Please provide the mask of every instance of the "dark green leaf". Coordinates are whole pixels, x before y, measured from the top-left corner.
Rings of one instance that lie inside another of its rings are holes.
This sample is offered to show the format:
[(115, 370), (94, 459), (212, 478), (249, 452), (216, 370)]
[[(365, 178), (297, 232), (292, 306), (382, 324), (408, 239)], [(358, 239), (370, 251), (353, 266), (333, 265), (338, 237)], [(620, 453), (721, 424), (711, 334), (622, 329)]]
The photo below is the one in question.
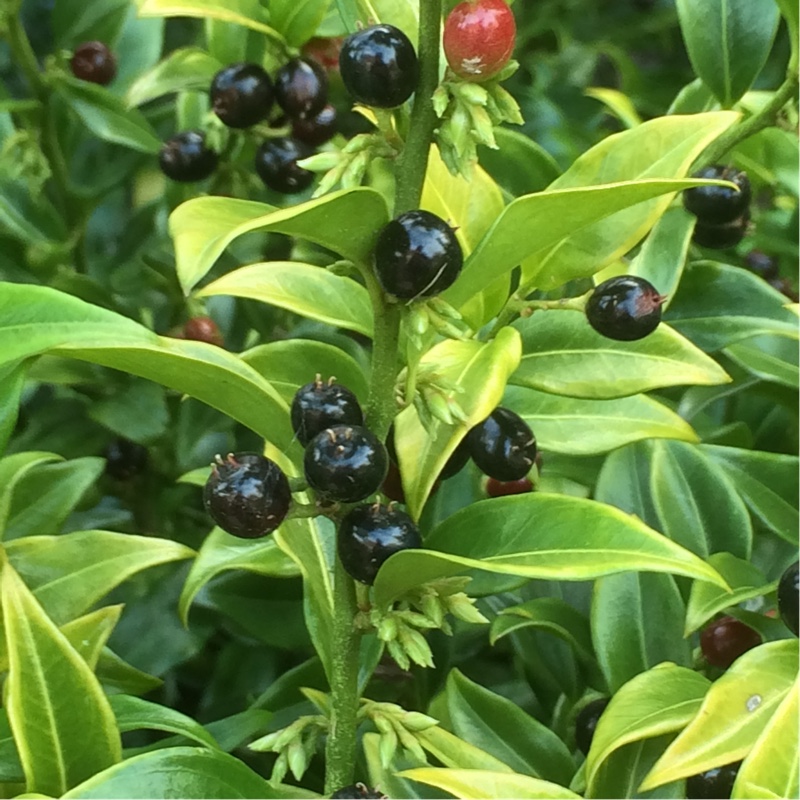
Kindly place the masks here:
[(127, 91), (126, 100), (128, 106), (135, 107), (166, 94), (183, 91), (204, 89), (209, 86), (214, 75), (223, 66), (219, 61), (198, 48), (186, 48), (173, 51), (169, 56), (151, 70), (141, 75)]
[(213, 736), (192, 718), (171, 708), (130, 695), (117, 695), (110, 698), (111, 708), (116, 718), (117, 725), (121, 733), (143, 729), (152, 729), (180, 735), (216, 749), (218, 745)]

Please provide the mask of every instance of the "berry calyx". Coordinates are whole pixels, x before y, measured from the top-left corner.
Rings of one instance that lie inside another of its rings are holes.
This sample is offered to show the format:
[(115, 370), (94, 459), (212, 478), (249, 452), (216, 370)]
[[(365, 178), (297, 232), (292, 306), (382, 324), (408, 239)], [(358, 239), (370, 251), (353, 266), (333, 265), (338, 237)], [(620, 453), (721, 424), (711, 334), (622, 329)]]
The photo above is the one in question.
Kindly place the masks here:
[(575, 727), (575, 740), (579, 749), (584, 755), (588, 755), (596, 728), (600, 718), (605, 709), (610, 702), (610, 698), (599, 698), (592, 701), (583, 707), (576, 718)]
[(785, 625), (797, 636), (799, 627), (800, 603), (800, 584), (799, 565), (797, 561), (786, 569), (780, 579), (777, 591), (778, 607), (781, 618)]
[(631, 341), (643, 338), (655, 330), (661, 319), (661, 307), (666, 299), (644, 278), (628, 275), (608, 279), (596, 287), (586, 303), (585, 312), (588, 321), (592, 328), (605, 337), (621, 341)]
[(762, 638), (756, 631), (733, 617), (725, 616), (713, 622), (704, 628), (700, 635), (700, 645), (703, 656), (709, 664), (722, 669), (726, 669), (745, 652), (761, 644)]
[(312, 117), (292, 120), (292, 134), (293, 138), (311, 146), (318, 146), (330, 140), (337, 133), (337, 113), (334, 105), (328, 104)]
[(104, 453), (106, 460), (105, 473), (116, 480), (123, 481), (129, 480), (146, 469), (148, 458), (147, 448), (142, 445), (123, 438), (117, 438), (106, 447)]
[(222, 347), (224, 343), (222, 335), (216, 323), (209, 316), (194, 317), (186, 322), (182, 330), (182, 336), (184, 339), (204, 342), (210, 344)]
[(686, 779), (686, 797), (690, 800), (723, 800), (730, 797), (742, 761), (732, 763), (710, 769)]
[(521, 417), (509, 409), (498, 407), (481, 423), (473, 428), (467, 436), (469, 451), (478, 468), (487, 475), (499, 481), (514, 481), (525, 477), (533, 464), (537, 453), (537, 445), (533, 432)]
[(376, 436), (362, 426), (338, 425), (327, 429), (317, 435), (309, 443), (304, 454), (304, 469), (308, 484), (327, 500), (337, 502), (358, 502), (377, 492), (386, 477), (388, 466), (388, 455), (385, 447)]
[(422, 542), (418, 528), (408, 514), (391, 506), (373, 504), (357, 506), (347, 513), (340, 524), (337, 536), (337, 548), (343, 567), (352, 578), (366, 584), (372, 585), (382, 564), (393, 554), (402, 550), (422, 547)]
[(226, 126), (239, 129), (250, 127), (266, 118), (272, 106), (274, 95), (272, 82), (269, 76), (260, 65), (252, 63), (237, 63), (221, 69), (213, 78), (210, 90), (210, 98), (212, 110)]
[(291, 493), (287, 477), (274, 461), (255, 453), (235, 453), (224, 458), (217, 456), (210, 475), (204, 487), (203, 498), (205, 508), (216, 524), (231, 535), (249, 539), (263, 537), (277, 529), (288, 513), (291, 503)]
[(255, 159), (255, 168), (257, 173), (267, 187), (274, 191), (286, 194), (293, 194), (305, 190), (314, 181), (314, 173), (298, 166), (297, 161), (309, 156), (310, 152), (305, 145), (289, 137), (278, 137), (264, 142), (257, 151)]
[(117, 69), (116, 58), (105, 43), (98, 41), (90, 41), (77, 46), (70, 60), (70, 69), (75, 77), (82, 80), (104, 86), (108, 85), (116, 75)]
[(385, 292), (401, 299), (410, 299), (435, 295), (445, 290), (456, 280), (463, 266), (463, 253), (453, 230), (444, 220), (427, 211), (415, 210), (400, 215), (386, 225), (379, 235), (374, 254), (374, 270)]
[(381, 108), (394, 108), (405, 102), (415, 91), (419, 78), (419, 66), (417, 56), (412, 43), (400, 29), (388, 24), (381, 24), (366, 28), (347, 37), (340, 52), (339, 61), (341, 76), (346, 88), (356, 101), (365, 105)]
[(276, 103), (292, 118), (303, 118), (312, 117), (321, 111), (327, 103), (328, 89), (327, 75), (321, 65), (310, 59), (294, 58), (279, 69), (275, 76), (274, 88)]
[(455, 6), (445, 21), (443, 36), (443, 49), (449, 65), (455, 74), (467, 81), (484, 81), (494, 76), (507, 64), (513, 52), (516, 36), (516, 26), (513, 13), (505, 0), (468, 0)]
[(357, 398), (350, 390), (343, 386), (335, 383), (333, 377), (327, 382), (323, 382), (319, 374), (314, 381), (303, 386), (295, 393), (291, 406), (291, 421), (292, 427), (300, 443), (305, 446), (316, 436), (328, 428), (338, 425), (363, 425), (363, 413)]
[(388, 800), (387, 796), (383, 794), (376, 789), (371, 789), (361, 782), (341, 788), (330, 795), (331, 800)]
[(180, 182), (194, 182), (202, 180), (210, 176), (218, 166), (218, 154), (213, 150), (206, 146), (204, 133), (197, 131), (186, 131), (174, 135), (163, 144), (159, 156), (159, 165), (162, 172), (172, 180)]
[(751, 198), (751, 188), (748, 176), (745, 172), (721, 165), (713, 165), (696, 172), (692, 177), (696, 178), (726, 180), (739, 187), (738, 191), (728, 187), (713, 185), (695, 187), (684, 191), (683, 196), (684, 207), (698, 218), (699, 222), (706, 225), (719, 225), (732, 222), (743, 214), (748, 208)]
[(512, 495), (529, 493), (534, 491), (534, 486), (531, 480), (527, 476), (515, 481), (502, 482), (490, 477), (486, 484), (486, 491), (488, 496), (493, 498)]
[(740, 243), (747, 233), (750, 221), (750, 213), (748, 209), (743, 215), (729, 223), (719, 224), (707, 224), (699, 222), (695, 225), (692, 236), (692, 241), (696, 244), (711, 249), (729, 249)]

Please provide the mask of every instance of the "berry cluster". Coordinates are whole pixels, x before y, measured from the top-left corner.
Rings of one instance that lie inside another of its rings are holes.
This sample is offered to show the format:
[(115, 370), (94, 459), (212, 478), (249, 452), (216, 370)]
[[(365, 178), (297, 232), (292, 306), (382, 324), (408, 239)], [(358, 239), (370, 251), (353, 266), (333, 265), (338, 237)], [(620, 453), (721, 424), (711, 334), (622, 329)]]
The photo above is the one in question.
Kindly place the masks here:
[(725, 180), (735, 184), (739, 189), (712, 185), (697, 187), (686, 190), (683, 194), (684, 207), (698, 218), (694, 229), (693, 240), (696, 244), (713, 249), (725, 249), (733, 247), (739, 243), (745, 235), (750, 221), (750, 210), (751, 190), (749, 178), (745, 172), (715, 164), (699, 171), (692, 176), (696, 178)]

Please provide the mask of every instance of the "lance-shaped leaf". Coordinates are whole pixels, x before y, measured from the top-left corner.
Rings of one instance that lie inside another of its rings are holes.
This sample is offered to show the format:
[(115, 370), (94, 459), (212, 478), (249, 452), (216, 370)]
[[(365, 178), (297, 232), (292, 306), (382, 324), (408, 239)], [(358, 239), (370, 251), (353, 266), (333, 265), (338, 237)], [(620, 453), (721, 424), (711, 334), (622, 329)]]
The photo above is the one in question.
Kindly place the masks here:
[(496, 772), (481, 770), (467, 770), (427, 767), (404, 770), (399, 773), (400, 777), (444, 790), (457, 798), (480, 800), (492, 800), (496, 798), (518, 798), (528, 800), (547, 800), (551, 799), (579, 800), (580, 796), (560, 785), (516, 773)]
[(223, 66), (218, 60), (199, 48), (183, 48), (174, 51), (154, 68), (139, 76), (128, 90), (126, 96), (128, 106), (135, 107), (166, 94), (191, 90), (207, 89), (213, 77)]

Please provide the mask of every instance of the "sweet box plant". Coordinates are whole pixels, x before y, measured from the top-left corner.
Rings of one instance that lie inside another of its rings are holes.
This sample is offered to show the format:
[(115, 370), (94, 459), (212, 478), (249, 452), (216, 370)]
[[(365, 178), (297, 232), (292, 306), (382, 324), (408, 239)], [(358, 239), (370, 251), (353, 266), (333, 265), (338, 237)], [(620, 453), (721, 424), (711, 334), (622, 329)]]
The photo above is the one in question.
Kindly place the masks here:
[(350, 797), (794, 797), (798, 790), (797, 169), (798, 11), (792, 0), (516, 0), (57, 0), (0, 0), (0, 497), (3, 706), (0, 715), (0, 780), (4, 797)]

